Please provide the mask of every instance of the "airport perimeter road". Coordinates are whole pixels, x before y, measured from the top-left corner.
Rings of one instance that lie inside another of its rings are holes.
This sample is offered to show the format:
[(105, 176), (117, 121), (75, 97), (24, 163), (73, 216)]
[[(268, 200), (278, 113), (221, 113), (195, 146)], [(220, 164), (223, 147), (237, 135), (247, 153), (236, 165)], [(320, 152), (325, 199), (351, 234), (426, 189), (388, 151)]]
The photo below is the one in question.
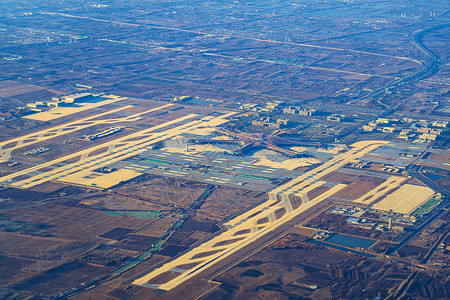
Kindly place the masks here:
[(313, 199), (309, 199), (308, 193), (318, 187), (324, 186), (325, 182), (319, 179), (324, 176), (363, 156), (388, 142), (384, 141), (368, 141), (354, 144), (352, 149), (336, 157), (316, 168), (295, 179), (283, 184), (269, 192), (269, 200), (224, 224), (228, 230), (218, 235), (181, 256), (165, 264), (133, 282), (134, 284), (161, 290), (170, 290), (205, 270), (219, 261), (227, 257), (294, 218), (300, 214), (331, 196), (346, 186), (345, 184), (337, 184)]

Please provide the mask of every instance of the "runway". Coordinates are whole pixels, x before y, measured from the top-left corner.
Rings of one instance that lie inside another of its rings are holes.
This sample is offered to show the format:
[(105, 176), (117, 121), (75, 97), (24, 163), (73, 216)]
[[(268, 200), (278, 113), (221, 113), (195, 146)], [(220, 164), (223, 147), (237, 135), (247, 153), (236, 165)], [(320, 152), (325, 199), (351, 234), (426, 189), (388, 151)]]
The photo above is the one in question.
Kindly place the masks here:
[(56, 126), (34, 133), (22, 136), (2, 142), (0, 142), (0, 161), (8, 161), (11, 157), (11, 152), (14, 150), (35, 144), (43, 142), (56, 137), (66, 135), (96, 125), (116, 125), (117, 123), (128, 122), (134, 122), (140, 120), (140, 116), (155, 111), (173, 106), (173, 104), (169, 104), (162, 106), (139, 113), (124, 117), (110, 118), (101, 118), (103, 117), (118, 112), (134, 107), (135, 106), (129, 105), (123, 106), (116, 109), (109, 110), (109, 111), (60, 125)]
[[(172, 138), (182, 133), (192, 131), (204, 127), (215, 127), (226, 122), (228, 117), (235, 113), (229, 113), (216, 117), (211, 116), (201, 117), (195, 114), (191, 114), (142, 130), (121, 137), (53, 160), (29, 167), (23, 170), (1, 177), (2, 184), (20, 188), (30, 188), (48, 181), (55, 180), (72, 183), (67, 179), (72, 174), (82, 171), (91, 171), (118, 161), (126, 159), (144, 152), (148, 151), (147, 147), (158, 142)], [(156, 110), (171, 106), (171, 103), (142, 113), (124, 118), (127, 120), (135, 120), (141, 115)], [(21, 147), (20, 140), (24, 141), (23, 136), (15, 141), (7, 141), (6, 144), (16, 143), (15, 147)], [(102, 124), (106, 122), (117, 122), (117, 118), (106, 120), (101, 120)], [(13, 180), (22, 175), (31, 176), (27, 179)], [(58, 132), (59, 126), (49, 130)], [(52, 170), (42, 172), (43, 168), (51, 168)], [(61, 126), (67, 127), (67, 124)], [(40, 138), (47, 138), (43, 136)]]
[[(134, 284), (167, 291), (172, 289), (205, 270), (218, 261), (225, 258), (251, 243), (267, 233), (297, 216), (303, 212), (331, 196), (346, 186), (345, 184), (337, 184), (311, 200), (308, 196), (309, 192), (325, 184), (320, 178), (342, 167), (348, 163), (354, 161), (387, 142), (383, 141), (369, 141), (354, 144), (352, 149), (338, 156), (318, 167), (270, 191), (268, 201), (252, 209), (224, 224), (228, 230), (177, 258), (152, 271), (148, 274), (135, 280)], [(293, 195), (301, 199), (301, 205), (294, 209)]]

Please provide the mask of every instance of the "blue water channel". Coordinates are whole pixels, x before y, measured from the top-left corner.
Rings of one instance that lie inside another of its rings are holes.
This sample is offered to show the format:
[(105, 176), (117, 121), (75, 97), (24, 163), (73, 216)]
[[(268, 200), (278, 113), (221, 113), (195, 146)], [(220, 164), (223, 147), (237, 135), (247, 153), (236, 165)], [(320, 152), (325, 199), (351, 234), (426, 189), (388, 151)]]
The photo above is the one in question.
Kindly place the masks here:
[(352, 248), (357, 248), (366, 249), (373, 245), (376, 241), (374, 240), (357, 237), (345, 235), (337, 234), (333, 234), (333, 235), (325, 240), (326, 242), (331, 243), (342, 246)]

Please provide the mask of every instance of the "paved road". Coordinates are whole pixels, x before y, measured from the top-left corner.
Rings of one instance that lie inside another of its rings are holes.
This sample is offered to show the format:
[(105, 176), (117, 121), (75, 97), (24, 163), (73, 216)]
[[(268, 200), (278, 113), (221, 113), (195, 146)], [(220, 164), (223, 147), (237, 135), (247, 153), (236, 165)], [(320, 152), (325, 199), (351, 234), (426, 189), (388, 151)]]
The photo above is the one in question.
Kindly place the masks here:
[[(422, 43), (421, 39), (424, 34), (431, 31), (445, 27), (450, 25), (450, 24), (445, 24), (441, 25), (436, 25), (414, 31), (409, 37), (410, 42), (416, 47), (425, 55), (426, 59), (424, 64), (418, 70), (407, 76), (402, 78), (399, 78), (383, 86), (376, 89), (370, 93), (357, 100), (362, 100), (370, 97), (374, 97), (378, 96), (382, 94), (387, 90), (397, 88), (411, 81), (415, 81), (426, 78), (432, 75), (437, 69), (439, 61), (435, 55)], [(378, 99), (378, 104), (384, 107), (389, 111), (393, 109), (388, 105), (383, 103)]]

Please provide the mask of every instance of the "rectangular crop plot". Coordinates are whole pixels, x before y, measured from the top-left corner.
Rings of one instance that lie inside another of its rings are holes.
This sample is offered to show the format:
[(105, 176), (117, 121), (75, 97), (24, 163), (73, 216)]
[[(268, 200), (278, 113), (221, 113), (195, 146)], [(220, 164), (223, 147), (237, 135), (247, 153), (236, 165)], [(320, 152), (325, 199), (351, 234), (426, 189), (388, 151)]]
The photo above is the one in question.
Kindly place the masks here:
[(158, 252), (159, 255), (169, 256), (171, 257), (177, 255), (179, 252), (184, 251), (189, 248), (186, 247), (174, 245), (166, 245), (163, 249)]
[(131, 235), (126, 238), (115, 244), (114, 243), (114, 247), (115, 247), (127, 250), (142, 252), (149, 250), (158, 240), (158, 238), (157, 237), (138, 235)]
[(127, 237), (130, 233), (136, 231), (133, 229), (119, 227), (117, 227), (113, 229), (99, 236), (103, 238), (118, 240), (121, 240)]

